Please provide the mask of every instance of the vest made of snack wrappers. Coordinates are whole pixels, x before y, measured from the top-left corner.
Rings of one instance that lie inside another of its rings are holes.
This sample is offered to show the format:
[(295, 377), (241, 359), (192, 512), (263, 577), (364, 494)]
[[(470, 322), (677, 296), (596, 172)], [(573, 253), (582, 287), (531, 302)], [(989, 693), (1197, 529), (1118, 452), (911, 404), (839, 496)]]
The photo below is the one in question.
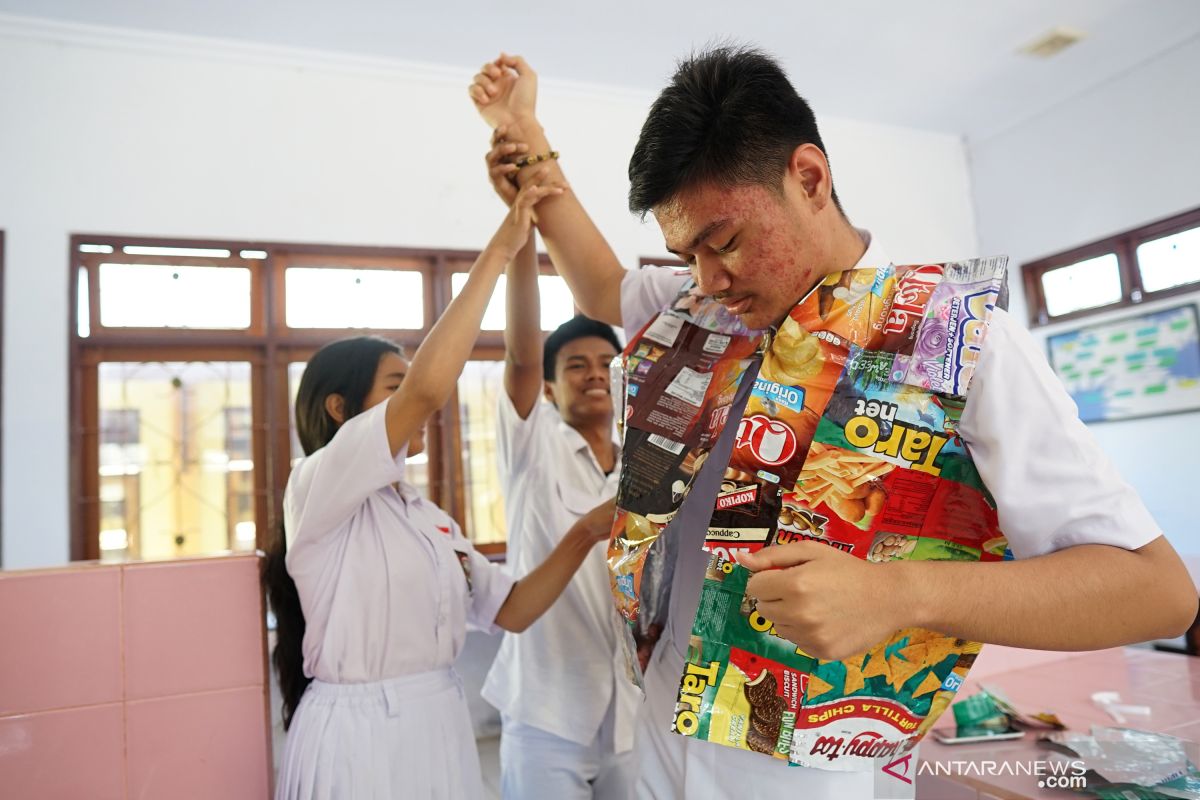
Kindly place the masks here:
[[(667, 530), (726, 425), (738, 424), (737, 439), (723, 473), (703, 545), (710, 555), (678, 692), (673, 730), (682, 735), (761, 753), (799, 765), (837, 770), (869, 769), (876, 759), (898, 757), (912, 749), (952, 699), (982, 646), (923, 629), (902, 629), (864, 654), (837, 661), (816, 660), (776, 633), (744, 590), (750, 573), (733, 560), (733, 553), (807, 538), (869, 561), (920, 560), (996, 561), (1007, 556), (994, 505), (957, 431), (992, 313), (1003, 296), (1006, 258), (1000, 257), (947, 263), (847, 270), (827, 276), (769, 333), (750, 331), (691, 283), (632, 339), (623, 353), (619, 378), (624, 445), (616, 517), (608, 554), (614, 599), (630, 627), (626, 643), (644, 659), (665, 616), (674, 548), (702, 546), (698, 532)], [(757, 376), (740, 420), (730, 415), (738, 390), (757, 365)]]

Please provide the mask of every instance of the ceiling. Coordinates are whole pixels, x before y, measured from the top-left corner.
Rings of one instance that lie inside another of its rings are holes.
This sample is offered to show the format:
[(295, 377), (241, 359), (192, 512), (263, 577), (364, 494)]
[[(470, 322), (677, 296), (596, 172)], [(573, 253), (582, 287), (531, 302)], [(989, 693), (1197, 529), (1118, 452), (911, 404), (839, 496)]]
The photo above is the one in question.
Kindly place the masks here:
[[(744, 0), (736, 7), (728, 0), (661, 0), (657, 2), (555, 3), (542, 0), (478, 3), (449, 0), (416, 3), (399, 0), (105, 0), (0, 0), (0, 13), (242, 41), (471, 68), (503, 49), (524, 54), (544, 78), (656, 91), (670, 75), (676, 58), (719, 38), (755, 44), (781, 57), (797, 87), (821, 114), (960, 134), (974, 140), (986, 139), (1200, 37), (1200, 3), (1195, 0), (1002, 0), (998, 2), (846, 0), (818, 3), (807, 0)], [(1059, 25), (1086, 33), (1081, 42), (1047, 61), (1017, 54), (1017, 49)], [(1192, 92), (1196, 75), (1180, 76), (1181, 92)]]

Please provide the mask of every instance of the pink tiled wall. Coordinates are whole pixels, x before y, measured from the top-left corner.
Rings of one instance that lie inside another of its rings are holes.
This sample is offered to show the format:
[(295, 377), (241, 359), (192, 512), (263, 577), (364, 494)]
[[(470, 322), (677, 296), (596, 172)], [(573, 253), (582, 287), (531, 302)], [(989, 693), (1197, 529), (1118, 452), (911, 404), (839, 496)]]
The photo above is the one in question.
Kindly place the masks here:
[(33, 800), (69, 799), (258, 800), (269, 796), (270, 772), (262, 598), (258, 586), (258, 562), (255, 556), (233, 556), (173, 562), (74, 566), (62, 569), (0, 574), (0, 796)]

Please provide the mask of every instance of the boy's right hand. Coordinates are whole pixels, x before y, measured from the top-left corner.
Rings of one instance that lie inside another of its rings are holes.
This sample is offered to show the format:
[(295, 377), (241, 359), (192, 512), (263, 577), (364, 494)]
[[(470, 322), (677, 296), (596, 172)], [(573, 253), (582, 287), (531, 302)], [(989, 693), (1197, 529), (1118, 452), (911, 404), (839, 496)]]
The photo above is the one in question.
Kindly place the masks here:
[(537, 86), (537, 75), (521, 57), (502, 53), (495, 61), (486, 63), (475, 76), (468, 90), (477, 110), (486, 122), (493, 128), (533, 118), (535, 113)]
[(563, 194), (568, 188), (565, 183), (547, 180), (549, 172), (548, 168), (542, 167), (533, 173), (529, 182), (517, 192), (507, 215), (488, 246), (498, 248), (508, 261), (513, 260), (527, 242), (534, 223), (534, 207), (544, 198)]

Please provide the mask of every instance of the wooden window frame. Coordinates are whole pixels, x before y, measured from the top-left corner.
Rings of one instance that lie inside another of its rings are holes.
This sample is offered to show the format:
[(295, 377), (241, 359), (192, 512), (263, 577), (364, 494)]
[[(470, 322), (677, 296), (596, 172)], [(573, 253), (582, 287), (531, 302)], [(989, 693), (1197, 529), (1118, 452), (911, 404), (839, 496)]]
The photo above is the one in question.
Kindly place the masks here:
[[(95, 561), (99, 556), (99, 404), (98, 365), (105, 361), (238, 361), (251, 363), (252, 441), (258, 546), (262, 547), (266, 533), (278, 525), (283, 493), (290, 470), (291, 456), (287, 368), (292, 361), (306, 361), (321, 345), (351, 335), (381, 335), (413, 352), (451, 300), (451, 273), (465, 270), (479, 256), (475, 251), (285, 243), (276, 242), (75, 234), (70, 237), (68, 254), (70, 454), (69, 458), (70, 522), (70, 559)], [(251, 269), (251, 326), (247, 329), (230, 330), (159, 328), (108, 328), (100, 324), (98, 263), (115, 258), (124, 263), (168, 264), (213, 266), (215, 262)], [(425, 316), (420, 329), (294, 329), (286, 327), (283, 277), (287, 268), (304, 266), (392, 269), (410, 269), (422, 272)], [(461, 430), (456, 389), (445, 407), (432, 418), (427, 429), (430, 497), (461, 525), (465, 522), (466, 467), (461, 461)], [(131, 256), (120, 253), (123, 246), (229, 249), (229, 258), (182, 256)], [(483, 332), (470, 357), (474, 360), (503, 360), (503, 332)], [(88, 273), (89, 336), (79, 336), (79, 268)], [(481, 553), (503, 555), (507, 549), (504, 543), (479, 544)], [(82, 244), (112, 246), (112, 254), (79, 252)], [(241, 250), (266, 251), (266, 259), (241, 259)], [(541, 274), (555, 274), (547, 255), (538, 257)]]
[[(1153, 292), (1145, 292), (1137, 259), (1137, 248), (1143, 243), (1200, 226), (1200, 207), (1189, 211), (1037, 260), (1023, 264), (1021, 269), (1030, 326), (1034, 328), (1087, 317), (1178, 295), (1200, 291), (1200, 280)], [(1052, 317), (1047, 311), (1042, 277), (1055, 269), (1109, 253), (1116, 254), (1122, 289), (1121, 300), (1107, 305), (1083, 309)]]

